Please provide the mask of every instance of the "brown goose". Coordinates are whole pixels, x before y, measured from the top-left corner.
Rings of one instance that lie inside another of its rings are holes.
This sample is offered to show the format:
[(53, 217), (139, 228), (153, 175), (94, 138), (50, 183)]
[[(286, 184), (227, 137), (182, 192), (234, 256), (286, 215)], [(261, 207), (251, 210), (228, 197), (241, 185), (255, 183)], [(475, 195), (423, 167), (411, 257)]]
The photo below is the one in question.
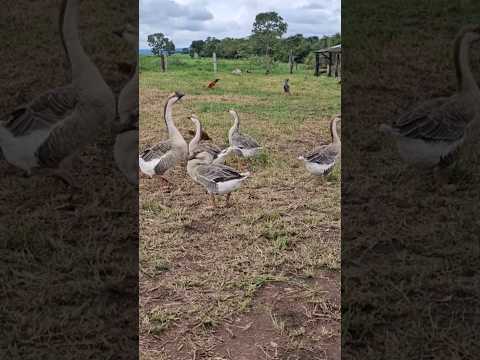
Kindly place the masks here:
[(341, 152), (341, 142), (336, 129), (337, 122), (341, 120), (341, 116), (337, 115), (332, 120), (330, 124), (330, 128), (332, 139), (332, 144), (318, 146), (312, 151), (298, 158), (298, 159), (303, 161), (307, 170), (313, 175), (319, 176), (326, 175), (331, 172)]
[(215, 164), (210, 164), (210, 157), (207, 152), (202, 152), (190, 156), (187, 166), (187, 172), (194, 181), (206, 188), (207, 192), (211, 195), (212, 206), (215, 207), (215, 195), (222, 195), (227, 194), (226, 202), (226, 206), (229, 206), (230, 193), (240, 188), (241, 184), (250, 176), (250, 173), (241, 173), (234, 169), (225, 165)]
[[(114, 158), (117, 166), (131, 184), (138, 185), (138, 140), (139, 134), (138, 127), (139, 115), (138, 92), (138, 82), (139, 78), (138, 71), (138, 60), (135, 67), (134, 74), (122, 90), (119, 96), (117, 107), (118, 117), (118, 123), (115, 125), (117, 134), (114, 146)], [(138, 46), (138, 32), (136, 28), (128, 24), (123, 30), (113, 32), (128, 42), (136, 53)]]
[(217, 164), (223, 164), (228, 155), (233, 152), (233, 148), (229, 147), (223, 150), (214, 144), (210, 142), (205, 141), (201, 141), (203, 131), (202, 126), (200, 121), (196, 115), (192, 114), (190, 120), (194, 123), (196, 130), (195, 135), (189, 145), (189, 154), (192, 155), (203, 152), (206, 152), (210, 159), (210, 163)]
[(230, 147), (232, 147), (236, 153), (243, 157), (252, 157), (258, 154), (262, 148), (257, 142), (257, 141), (250, 136), (246, 134), (241, 133), (239, 129), (240, 121), (237, 112), (233, 110), (229, 110), (229, 112), (233, 118), (234, 123), (230, 130), (228, 135)]
[(473, 26), (469, 25), (461, 29), (454, 42), (454, 59), (458, 85), (457, 90), (452, 96), (432, 99), (421, 104), (412, 110), (404, 114), (391, 125), (382, 124), (380, 129), (394, 138), (401, 157), (405, 162), (420, 168), (433, 168), (450, 164), (455, 157), (456, 151), (464, 141), (472, 123), (477, 122), (480, 114), (480, 92), (471, 70), (469, 60), (469, 50), (472, 44), (480, 39), (480, 25)]
[(115, 99), (113, 93), (103, 79), (98, 69), (84, 51), (79, 38), (78, 27), (79, 0), (63, 0), (61, 8), (60, 22), (61, 30), (61, 38), (70, 66), (71, 83), (66, 86), (48, 91), (35, 99), (28, 104), (20, 107), (2, 118), (0, 126), (0, 146), (6, 160), (11, 164), (23, 170), (29, 175), (34, 171), (39, 173), (54, 174), (60, 177), (70, 184), (75, 185), (68, 171), (73, 156), (86, 145), (92, 143), (103, 128), (115, 118)]
[[(173, 105), (185, 95), (179, 92), (175, 92), (170, 95), (164, 109), (164, 117), (169, 136), (169, 139), (143, 151), (139, 157), (140, 170), (149, 177), (156, 175), (162, 175), (168, 170), (176, 165), (180, 161), (186, 161), (188, 157), (188, 145), (181, 134), (176, 127), (173, 121), (172, 112)], [(163, 176), (162, 179), (168, 182)]]

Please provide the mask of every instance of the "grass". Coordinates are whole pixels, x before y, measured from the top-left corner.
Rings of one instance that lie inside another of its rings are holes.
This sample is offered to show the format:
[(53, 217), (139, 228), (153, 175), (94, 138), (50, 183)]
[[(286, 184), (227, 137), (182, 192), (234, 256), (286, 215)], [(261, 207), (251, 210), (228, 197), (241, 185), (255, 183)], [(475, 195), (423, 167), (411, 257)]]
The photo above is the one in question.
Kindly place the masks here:
[[(343, 104), (343, 118), (348, 124), (342, 145), (343, 178), (342, 209), (344, 220), (342, 238), (342, 308), (343, 354), (346, 359), (371, 358), (476, 358), (478, 353), (477, 313), (473, 309), (478, 309), (477, 264), (479, 249), (477, 238), (473, 235), (478, 233), (478, 207), (476, 203), (476, 189), (479, 180), (478, 161), (460, 164), (453, 168), (450, 187), (436, 186), (432, 179), (405, 166), (390, 138), (380, 135), (377, 129), (381, 123), (393, 121), (400, 114), (419, 102), (439, 96), (451, 96), (456, 87), (452, 55), (452, 42), (460, 27), (468, 23), (479, 23), (480, 3), (471, 1), (451, 2), (443, 1), (407, 2), (368, 1), (350, 3), (344, 13), (343, 45), (352, 54), (344, 68), (343, 91), (349, 100)], [(480, 77), (479, 44), (473, 46), (471, 63), (478, 83)]]
[[(0, 261), (3, 265), (0, 275), (2, 306), (1, 312), (0, 357), (14, 359), (63, 358), (73, 359), (100, 358), (108, 354), (117, 358), (132, 358), (137, 350), (136, 332), (138, 325), (136, 313), (137, 303), (137, 220), (137, 191), (126, 183), (114, 164), (112, 154), (113, 136), (106, 130), (97, 143), (84, 149), (79, 155), (84, 162), (73, 174), (83, 189), (75, 191), (52, 177), (33, 176), (27, 179), (5, 161), (0, 161)], [(42, 92), (65, 84), (65, 74), (63, 70), (64, 56), (57, 27), (60, 1), (48, 0), (41, 3), (26, 1), (8, 1), (1, 14), (4, 25), (0, 34), (1, 43), (7, 44), (8, 54), (0, 71), (2, 79), (0, 101), (3, 115), (30, 101)], [(120, 74), (117, 67), (120, 62), (131, 62), (135, 54), (123, 42), (112, 35), (112, 30), (129, 22), (134, 23), (138, 14), (130, 10), (131, 1), (122, 0), (112, 4), (81, 0), (79, 25), (82, 44), (114, 91), (118, 92), (128, 79), (128, 75)]]
[[(261, 68), (246, 61), (220, 60), (218, 76), (213, 75), (209, 59), (192, 59), (187, 56), (171, 56), (167, 73), (159, 72), (158, 58), (141, 56), (140, 97), (140, 144), (142, 148), (166, 138), (162, 116), (165, 97), (174, 90), (183, 90), (186, 95), (173, 111), (177, 126), (186, 137), (193, 127), (187, 116), (194, 112), (200, 119), (206, 131), (219, 146), (227, 143), (227, 133), (232, 121), (227, 111), (232, 108), (239, 113), (242, 130), (256, 138), (265, 148), (257, 158), (246, 160), (232, 158), (227, 161), (232, 167), (251, 171), (253, 175), (240, 190), (232, 195), (233, 208), (207, 209), (208, 198), (203, 189), (194, 183), (180, 166), (170, 171), (167, 176), (174, 185), (169, 191), (156, 179), (142, 179), (140, 186), (140, 255), (141, 281), (140, 285), (141, 351), (144, 359), (153, 358), (162, 352), (163, 359), (176, 359), (200, 350), (207, 356), (220, 355), (222, 346), (236, 346), (226, 331), (226, 340), (220, 345), (218, 337), (236, 316), (246, 319), (258, 312), (262, 323), (245, 330), (249, 334), (272, 324), (269, 309), (264, 309), (257, 304), (264, 296), (264, 288), (271, 286), (275, 288), (301, 283), (305, 288), (305, 297), (284, 305), (312, 309), (322, 285), (321, 278), (325, 270), (340, 275), (340, 167), (326, 179), (312, 179), (296, 158), (322, 140), (329, 141), (328, 125), (331, 117), (340, 111), (340, 86), (334, 78), (314, 77), (312, 71), (300, 67), (294, 74), (288, 74), (286, 64), (278, 64), (271, 75), (266, 76)], [(306, 345), (323, 350), (322, 339), (308, 340), (313, 330), (305, 323), (306, 331), (273, 332), (286, 340), (285, 354)], [(158, 321), (151, 321), (151, 309), (164, 314), (177, 314), (161, 321), (161, 335), (151, 333)], [(289, 77), (293, 96), (285, 97), (282, 93), (282, 81)], [(207, 90), (206, 85), (216, 76), (221, 79), (216, 88)], [(250, 72), (237, 76), (230, 73), (236, 67)], [(339, 340), (336, 327), (333, 338)], [(249, 347), (246, 338), (242, 347)]]

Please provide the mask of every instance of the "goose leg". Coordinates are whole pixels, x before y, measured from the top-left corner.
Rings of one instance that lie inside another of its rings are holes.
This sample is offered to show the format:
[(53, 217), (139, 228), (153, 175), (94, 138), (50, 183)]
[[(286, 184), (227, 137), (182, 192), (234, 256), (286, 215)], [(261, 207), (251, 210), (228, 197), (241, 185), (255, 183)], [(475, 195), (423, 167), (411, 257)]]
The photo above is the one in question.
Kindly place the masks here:
[(71, 175), (67, 172), (62, 169), (55, 169), (57, 170), (53, 170), (52, 175), (58, 178), (74, 189), (78, 190), (82, 189), (81, 188)]
[(168, 185), (172, 185), (172, 184), (169, 180), (162, 176), (159, 176), (159, 177), (164, 183)]
[(216, 204), (215, 197), (213, 194), (210, 194), (210, 198), (211, 206), (212, 208), (216, 208)]
[(225, 207), (229, 207), (231, 206), (230, 201), (231, 192), (230, 194), (229, 192), (226, 196), (226, 200)]

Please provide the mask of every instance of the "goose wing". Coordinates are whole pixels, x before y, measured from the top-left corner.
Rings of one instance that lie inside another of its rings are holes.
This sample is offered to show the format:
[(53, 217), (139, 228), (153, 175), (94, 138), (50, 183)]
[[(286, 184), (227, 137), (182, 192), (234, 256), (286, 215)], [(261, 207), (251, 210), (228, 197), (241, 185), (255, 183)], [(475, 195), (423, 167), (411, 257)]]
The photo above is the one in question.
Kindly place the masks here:
[(337, 147), (333, 146), (333, 144), (329, 144), (331, 145), (326, 145), (320, 146), (316, 148), (310, 152), (304, 155), (304, 159), (310, 162), (319, 164), (326, 165), (334, 163), (339, 153)]
[(260, 146), (255, 139), (254, 139), (250, 136), (246, 134), (244, 134), (236, 133), (232, 135), (232, 145), (242, 149), (255, 148), (261, 147)]
[(2, 117), (0, 121), (4, 127), (12, 133), (15, 137), (27, 135), (35, 131), (48, 129), (71, 114), (75, 108), (77, 101), (77, 93), (72, 85), (53, 89), (46, 92), (37, 97), (29, 103), (16, 109), (10, 113)]
[(473, 120), (475, 113), (458, 98), (456, 96), (449, 98), (440, 98), (429, 101), (422, 104), (413, 110), (404, 114), (394, 122), (392, 127), (402, 136), (415, 139), (421, 139), (427, 141), (456, 141), (461, 139), (469, 122)]
[(144, 150), (140, 155), (141, 158), (145, 161), (149, 161), (160, 158), (172, 149), (171, 142), (170, 140), (166, 140), (166, 141), (161, 142), (158, 144)]
[(222, 150), (217, 146), (214, 144), (206, 142), (202, 142), (194, 149), (194, 153), (206, 152), (210, 154), (211, 156), (215, 158), (219, 155)]
[(232, 168), (225, 165), (200, 165), (197, 170), (197, 175), (198, 179), (205, 183), (219, 183), (237, 179), (239, 179), (243, 177), (238, 171)]

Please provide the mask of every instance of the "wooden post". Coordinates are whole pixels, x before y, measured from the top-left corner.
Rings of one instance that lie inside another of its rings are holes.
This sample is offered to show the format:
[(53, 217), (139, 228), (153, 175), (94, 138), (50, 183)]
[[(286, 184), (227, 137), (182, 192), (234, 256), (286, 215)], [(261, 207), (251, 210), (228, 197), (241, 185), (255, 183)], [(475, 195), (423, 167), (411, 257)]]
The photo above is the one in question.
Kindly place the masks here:
[(338, 78), (338, 53), (335, 54), (334, 67), (334, 74), (335, 78)]
[(216, 75), (217, 71), (217, 61), (216, 54), (214, 51), (212, 56), (213, 58), (213, 66), (214, 72)]
[(338, 77), (341, 78), (342, 68), (342, 56), (340, 52), (338, 55)]
[(328, 54), (328, 61), (327, 70), (327, 74), (330, 78), (332, 75), (332, 54), (330, 51)]
[(320, 53), (316, 52), (318, 53), (315, 53), (315, 76), (319, 76), (320, 74)]
[(289, 58), (289, 71), (291, 75), (293, 73), (294, 59), (292, 51), (290, 51)]
[(160, 56), (160, 67), (162, 72), (165, 72), (165, 55), (162, 53)]
[(165, 55), (164, 62), (165, 60), (165, 72), (169, 71), (168, 70), (168, 55), (169, 54)]

